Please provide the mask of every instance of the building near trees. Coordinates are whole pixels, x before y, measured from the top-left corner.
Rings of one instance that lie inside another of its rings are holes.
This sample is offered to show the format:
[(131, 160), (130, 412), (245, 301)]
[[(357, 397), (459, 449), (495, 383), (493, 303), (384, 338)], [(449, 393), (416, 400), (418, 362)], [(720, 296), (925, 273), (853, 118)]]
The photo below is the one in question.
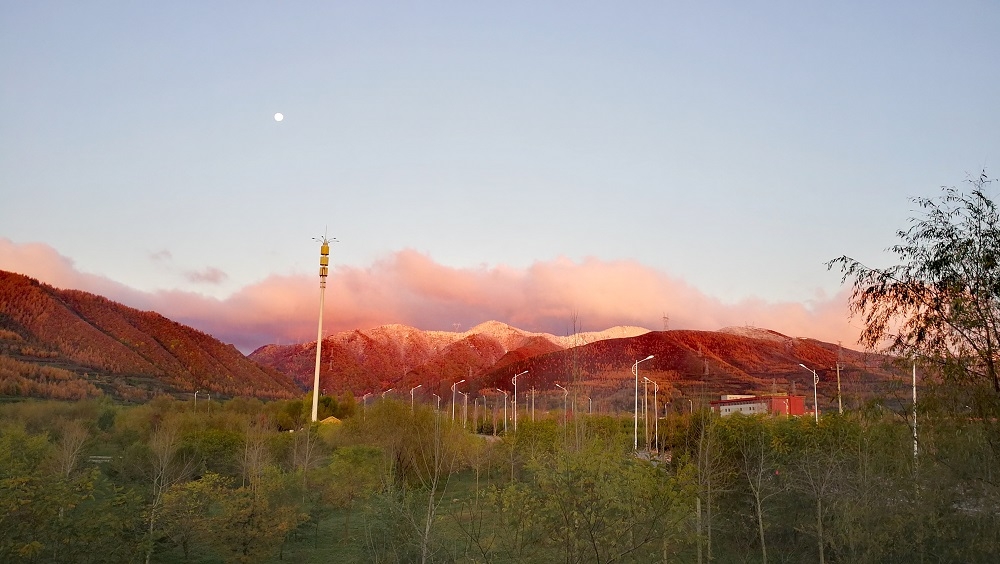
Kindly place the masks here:
[(741, 413), (745, 415), (768, 415), (801, 416), (806, 414), (805, 407), (805, 396), (782, 394), (754, 395), (731, 394), (721, 396), (721, 399), (710, 402), (712, 412), (724, 417), (737, 413)]

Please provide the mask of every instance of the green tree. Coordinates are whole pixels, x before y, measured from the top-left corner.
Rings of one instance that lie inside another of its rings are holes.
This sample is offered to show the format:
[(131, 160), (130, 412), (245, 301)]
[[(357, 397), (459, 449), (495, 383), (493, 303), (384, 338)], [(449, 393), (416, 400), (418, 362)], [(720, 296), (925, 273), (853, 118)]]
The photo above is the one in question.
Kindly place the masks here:
[(324, 494), (321, 502), (342, 508), (346, 510), (344, 530), (345, 539), (349, 536), (351, 514), (357, 500), (366, 497), (375, 491), (378, 486), (378, 467), (381, 463), (381, 452), (370, 447), (360, 446), (350, 446), (337, 449), (332, 455), (330, 463), (325, 470), (322, 490)]
[(199, 543), (205, 543), (213, 532), (212, 513), (213, 507), (218, 505), (224, 496), (226, 481), (222, 476), (212, 473), (207, 473), (199, 479), (172, 485), (164, 494), (160, 517), (165, 535), (182, 550), (185, 560), (191, 556), (192, 549)]
[(781, 474), (779, 450), (775, 448), (773, 431), (770, 421), (760, 416), (747, 417), (740, 414), (736, 414), (726, 418), (720, 427), (726, 431), (724, 435), (734, 465), (743, 480), (752, 507), (752, 511), (763, 564), (768, 562), (766, 535), (769, 523), (770, 501), (785, 490), (786, 484)]
[(914, 202), (924, 215), (911, 219), (911, 227), (896, 234), (903, 241), (889, 249), (897, 256), (898, 264), (885, 268), (873, 268), (845, 255), (830, 261), (828, 268), (839, 267), (845, 282), (852, 281), (851, 312), (863, 318), (862, 343), (873, 348), (887, 342), (888, 352), (907, 357), (918, 357), (942, 369), (942, 373), (951, 381), (963, 384), (987, 385), (1000, 394), (1000, 229), (1000, 216), (995, 202), (984, 190), (992, 181), (984, 174), (969, 180), (970, 191), (946, 187), (939, 198), (914, 198)]
[(255, 479), (252, 486), (243, 486), (225, 490), (220, 497), (218, 511), (212, 521), (213, 541), (223, 553), (229, 554), (229, 559), (238, 562), (258, 562), (278, 552), (283, 545), (289, 533), (309, 518), (296, 502), (297, 497), (292, 482), (278, 472), (276, 468), (270, 466)]

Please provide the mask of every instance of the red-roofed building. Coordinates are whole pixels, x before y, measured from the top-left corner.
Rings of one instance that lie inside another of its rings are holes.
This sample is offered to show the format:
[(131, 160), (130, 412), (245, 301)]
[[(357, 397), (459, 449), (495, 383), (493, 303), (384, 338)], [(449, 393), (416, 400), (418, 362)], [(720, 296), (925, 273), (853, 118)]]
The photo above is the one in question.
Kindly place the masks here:
[(771, 415), (800, 416), (805, 415), (805, 396), (792, 396), (785, 394), (777, 394), (764, 396), (750, 395), (725, 395), (719, 400), (710, 402), (711, 408), (713, 412), (723, 417), (737, 413), (748, 415)]

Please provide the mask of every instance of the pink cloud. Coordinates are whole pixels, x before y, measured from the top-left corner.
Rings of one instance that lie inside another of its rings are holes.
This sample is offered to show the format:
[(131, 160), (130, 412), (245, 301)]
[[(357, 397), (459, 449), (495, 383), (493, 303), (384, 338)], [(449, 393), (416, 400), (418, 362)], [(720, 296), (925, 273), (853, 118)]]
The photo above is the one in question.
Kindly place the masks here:
[(172, 253), (168, 250), (164, 249), (150, 254), (149, 255), (150, 260), (157, 262), (164, 261), (168, 261), (172, 260)]
[[(808, 303), (771, 303), (752, 299), (733, 304), (722, 303), (677, 278), (632, 261), (604, 261), (592, 258), (577, 262), (564, 258), (536, 263), (523, 270), (505, 266), (456, 268), (435, 263), (430, 257), (412, 250), (401, 250), (366, 267), (334, 266), (327, 283), (324, 329), (337, 332), (398, 322), (424, 329), (451, 330), (457, 322), (465, 329), (492, 318), (527, 330), (567, 334), (575, 315), (585, 332), (620, 325), (637, 325), (660, 330), (664, 312), (670, 317), (670, 328), (715, 330), (729, 325), (748, 325), (771, 329), (793, 336), (810, 337), (852, 345), (860, 332), (848, 323), (846, 289), (832, 297)], [(44, 244), (18, 245), (0, 237), (0, 268), (30, 275), (55, 286), (90, 291), (134, 307), (150, 309), (211, 334), (246, 351), (263, 344), (311, 341), (315, 339), (318, 308), (318, 280), (313, 275), (272, 275), (221, 300), (186, 291), (139, 292), (99, 276), (77, 272), (72, 262)]]
[(221, 270), (213, 267), (209, 267), (201, 271), (189, 271), (184, 274), (187, 280), (194, 283), (198, 283), (219, 284), (229, 277), (227, 274)]

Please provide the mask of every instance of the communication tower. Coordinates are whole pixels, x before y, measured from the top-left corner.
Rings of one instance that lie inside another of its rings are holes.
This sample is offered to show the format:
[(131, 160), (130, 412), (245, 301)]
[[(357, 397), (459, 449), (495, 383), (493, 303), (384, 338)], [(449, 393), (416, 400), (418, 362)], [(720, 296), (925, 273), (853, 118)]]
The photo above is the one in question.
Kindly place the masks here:
[(329, 257), (329, 243), (336, 239), (328, 239), (325, 234), (322, 239), (314, 239), (321, 243), (319, 267), (320, 287), (319, 314), (318, 329), (316, 347), (316, 354), (313, 395), (312, 400), (312, 421), (316, 422), (318, 418), (318, 406), (321, 359), (321, 352), (323, 332), (322, 330), (326, 281), (328, 275)]

